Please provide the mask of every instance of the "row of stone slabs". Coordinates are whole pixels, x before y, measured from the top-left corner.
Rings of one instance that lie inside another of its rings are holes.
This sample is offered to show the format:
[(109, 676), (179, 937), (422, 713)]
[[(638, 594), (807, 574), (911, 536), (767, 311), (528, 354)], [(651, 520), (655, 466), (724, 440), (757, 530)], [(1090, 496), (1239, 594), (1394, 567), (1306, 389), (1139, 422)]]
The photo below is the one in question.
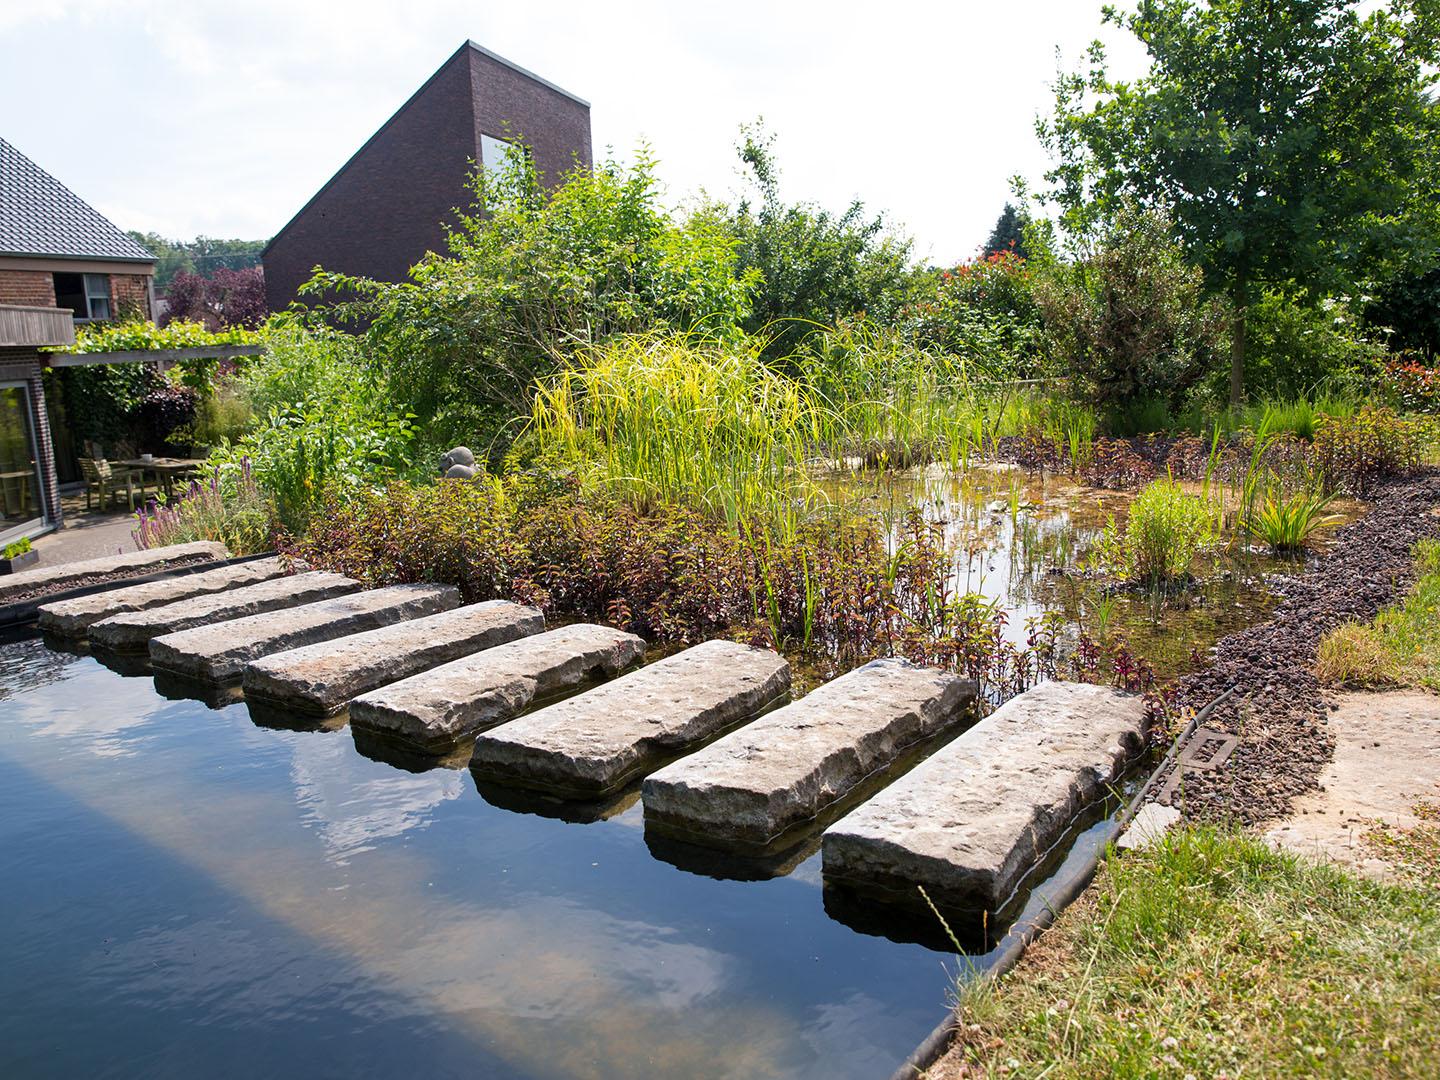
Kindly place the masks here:
[[(1104, 795), (1141, 743), (1142, 711), (1135, 698), (1089, 685), (1049, 683), (1019, 696), (952, 739), (974, 717), (975, 684), (946, 673), (896, 660), (873, 661), (788, 704), (791, 671), (783, 658), (770, 651), (712, 640), (640, 668), (646, 643), (635, 635), (587, 623), (546, 630), (540, 611), (502, 600), (463, 606), (453, 586), (407, 585), (367, 590), (350, 578), (322, 572), (288, 573), (280, 559), (267, 559), (53, 603), (40, 608), (41, 629), (109, 651), (147, 651), (153, 670), (215, 685), (240, 683), (250, 701), (318, 719), (347, 710), (354, 731), (437, 756), (473, 740), (470, 765), (477, 777), (578, 799), (601, 799), (641, 777), (647, 827), (692, 843), (754, 853), (773, 851), (858, 794), (874, 795), (825, 828), (820, 845), (826, 878), (903, 900), (920, 884), (938, 904), (999, 910), (1085, 807)], [(882, 787), (908, 760), (948, 739), (916, 767)]]

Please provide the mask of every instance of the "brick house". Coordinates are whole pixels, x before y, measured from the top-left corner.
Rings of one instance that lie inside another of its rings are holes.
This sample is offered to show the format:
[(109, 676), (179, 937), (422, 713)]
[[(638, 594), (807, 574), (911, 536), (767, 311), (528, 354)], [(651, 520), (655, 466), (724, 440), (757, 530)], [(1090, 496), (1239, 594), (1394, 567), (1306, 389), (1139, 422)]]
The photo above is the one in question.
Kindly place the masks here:
[(517, 141), (526, 144), (544, 181), (554, 184), (573, 164), (591, 165), (589, 103), (467, 40), (272, 239), (262, 254), (269, 310), (286, 308), (315, 267), (396, 282), (429, 251), (444, 250), (445, 223), (454, 223), (453, 210), (474, 202), (466, 182), (475, 165), (498, 166)]
[(148, 319), (153, 311), (153, 278), (156, 260), (150, 253), (4, 139), (0, 137), (0, 546), (19, 536), (32, 536), (56, 527), (61, 520), (54, 446), (42, 379), (46, 356), (40, 349), (74, 342), (74, 323), (109, 319), (132, 312)]

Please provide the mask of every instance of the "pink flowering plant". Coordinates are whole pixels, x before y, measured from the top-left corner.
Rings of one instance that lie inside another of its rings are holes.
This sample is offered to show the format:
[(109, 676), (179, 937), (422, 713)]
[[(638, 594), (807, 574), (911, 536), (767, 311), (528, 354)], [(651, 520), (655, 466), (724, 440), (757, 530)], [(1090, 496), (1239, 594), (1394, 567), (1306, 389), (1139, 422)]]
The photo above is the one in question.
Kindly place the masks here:
[(262, 552), (274, 548), (279, 526), (272, 501), (255, 482), (248, 458), (242, 460), (232, 483), (222, 483), (221, 470), (217, 467), (206, 481), (192, 480), (187, 489), (170, 500), (153, 499), (137, 513), (133, 535), (140, 549), (204, 540), (224, 542), (234, 556)]

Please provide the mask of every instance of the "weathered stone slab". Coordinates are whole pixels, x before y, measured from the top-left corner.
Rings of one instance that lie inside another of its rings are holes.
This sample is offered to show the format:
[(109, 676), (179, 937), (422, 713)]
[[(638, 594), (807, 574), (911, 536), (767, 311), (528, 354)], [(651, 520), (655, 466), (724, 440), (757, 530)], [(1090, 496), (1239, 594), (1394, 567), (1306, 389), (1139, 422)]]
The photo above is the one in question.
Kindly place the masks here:
[(522, 639), (437, 667), (356, 698), (350, 706), (351, 724), (358, 738), (363, 732), (385, 737), (427, 753), (443, 753), (481, 730), (513, 718), (536, 701), (577, 689), (592, 680), (614, 677), (643, 659), (646, 643), (635, 635), (593, 624), (574, 624)]
[(0, 606), (42, 592), (55, 592), (113, 580), (149, 575), (203, 562), (227, 559), (230, 553), (222, 543), (209, 541), (199, 541), (56, 565), (5, 576), (0, 582)]
[(265, 558), (106, 591), (41, 605), (37, 614), (40, 630), (72, 638), (84, 637), (92, 624), (113, 616), (146, 610), (190, 598), (234, 590), (284, 576), (288, 571), (279, 558)]
[(313, 571), (285, 577), (274, 578), (224, 592), (193, 597), (157, 607), (118, 614), (97, 621), (89, 627), (88, 636), (94, 646), (111, 651), (144, 651), (153, 638), (190, 629), (299, 606), (359, 591), (361, 583), (345, 576), (323, 571)]
[(694, 746), (758, 714), (789, 691), (790, 665), (775, 652), (715, 639), (685, 650), (592, 690), (491, 729), (478, 737), (470, 767), (479, 775), (591, 798), (617, 789), (664, 758)]
[(312, 715), (328, 716), (342, 710), (354, 697), (447, 662), (545, 630), (544, 619), (539, 609), (501, 600), (495, 600), (464, 607), (261, 658), (247, 664), (241, 680), (247, 698), (257, 698), (281, 707)]
[(1140, 697), (1089, 684), (1050, 682), (1017, 696), (890, 786), (831, 826), (822, 837), (823, 869), (827, 879), (914, 895), (917, 884), (937, 903), (997, 910), (1007, 902), (1025, 875), (1063, 835), (1079, 811), (1104, 796), (1142, 744), (1144, 712)]
[(976, 695), (975, 684), (944, 672), (890, 659), (872, 662), (819, 688), (801, 700), (769, 714), (649, 776), (642, 788), (647, 824), (658, 825), (699, 843), (764, 845), (819, 814), (873, 774), (895, 763), (912, 745), (968, 721)]
[(160, 670), (202, 682), (223, 683), (238, 682), (247, 663), (264, 656), (373, 629), (459, 606), (459, 590), (449, 585), (405, 584), (339, 596), (308, 604), (184, 630), (152, 639), (149, 646), (152, 665)]

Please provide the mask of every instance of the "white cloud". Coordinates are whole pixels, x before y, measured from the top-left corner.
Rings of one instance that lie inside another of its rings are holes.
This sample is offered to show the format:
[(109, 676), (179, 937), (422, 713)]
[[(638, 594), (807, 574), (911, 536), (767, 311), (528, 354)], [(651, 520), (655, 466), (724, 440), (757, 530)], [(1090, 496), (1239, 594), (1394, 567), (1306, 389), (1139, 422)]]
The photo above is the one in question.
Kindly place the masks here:
[[(732, 190), (738, 180), (733, 148), (739, 125), (763, 114), (778, 143), (786, 195), (839, 208), (858, 196), (918, 237), (920, 253), (945, 260), (967, 256), (983, 240), (1007, 196), (1011, 174), (1037, 175), (1045, 163), (1031, 131), (1035, 114), (1047, 106), (1058, 46), (1072, 64), (1099, 29), (1099, 0), (875, 4), (736, 1), (726, 5), (680, 6), (647, 0), (602, 5), (563, 0), (545, 8), (438, 0), (422, 3), (168, 0), (7, 1), (0, 14), (7, 63), (0, 67), (0, 98), (28, 103), (9, 112), (2, 134), (125, 227), (152, 228), (171, 235), (269, 236), (292, 214), (464, 39), (471, 38), (591, 101), (595, 145), (626, 155), (642, 137), (652, 144), (672, 196)], [(1139, 47), (1123, 41), (1115, 53), (1122, 72), (1139, 70)]]

